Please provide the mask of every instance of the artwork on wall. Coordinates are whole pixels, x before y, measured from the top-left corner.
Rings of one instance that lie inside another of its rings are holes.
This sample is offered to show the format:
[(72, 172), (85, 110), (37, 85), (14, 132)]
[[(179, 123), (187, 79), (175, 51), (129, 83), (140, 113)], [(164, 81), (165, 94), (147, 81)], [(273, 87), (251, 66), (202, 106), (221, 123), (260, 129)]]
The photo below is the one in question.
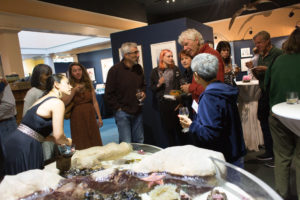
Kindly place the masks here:
[(100, 63), (101, 62), (102, 69), (103, 83), (106, 83), (107, 75), (109, 70), (113, 65), (113, 59), (111, 58), (107, 58), (105, 59), (101, 59)]
[(152, 68), (154, 68), (158, 66), (159, 55), (160, 55), (161, 50), (166, 49), (168, 49), (172, 51), (173, 55), (174, 62), (177, 67), (178, 65), (177, 53), (176, 46), (176, 42), (174, 39), (173, 41), (169, 41), (165, 42), (152, 44), (150, 45), (151, 51), (152, 64)]
[[(143, 67), (141, 68), (145, 68), (143, 66), (143, 61), (142, 50), (142, 46), (141, 45), (137, 45), (137, 48), (139, 52), (139, 59), (138, 63)], [(123, 58), (121, 51), (121, 48), (119, 48), (119, 54), (120, 62)]]
[(242, 72), (247, 71), (248, 71), (248, 69), (246, 65), (246, 63), (252, 60), (252, 58), (242, 58), (241, 61), (241, 70)]
[(95, 80), (95, 75), (94, 68), (87, 68), (87, 73), (88, 73), (91, 80), (92, 81), (94, 82), (96, 79)]
[(241, 48), (241, 55), (242, 59), (244, 57), (251, 57), (252, 56), (250, 52), (250, 47), (246, 47), (248, 48)]

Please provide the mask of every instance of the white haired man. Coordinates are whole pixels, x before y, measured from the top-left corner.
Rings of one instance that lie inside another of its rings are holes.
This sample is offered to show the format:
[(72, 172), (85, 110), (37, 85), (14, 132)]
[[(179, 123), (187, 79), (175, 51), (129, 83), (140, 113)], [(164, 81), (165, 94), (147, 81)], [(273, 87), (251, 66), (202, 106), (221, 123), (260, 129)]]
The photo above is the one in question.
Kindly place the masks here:
[(145, 89), (144, 73), (142, 67), (138, 64), (139, 54), (136, 43), (128, 42), (122, 44), (121, 48), (121, 52), (123, 57), (122, 61), (118, 63), (111, 68), (108, 73), (105, 92), (105, 99), (109, 106), (113, 109), (114, 113), (115, 120), (118, 128), (119, 136), (119, 142), (138, 143), (144, 143), (144, 135), (142, 113), (142, 108), (139, 104), (137, 97), (137, 89), (141, 89), (142, 102), (146, 98)]
[[(183, 48), (191, 57), (195, 57), (197, 55), (201, 53), (208, 53), (213, 55), (217, 57), (219, 64), (218, 63), (218, 68), (217, 79), (223, 82), (224, 82), (224, 64), (220, 55), (217, 51), (210, 47), (209, 44), (205, 43), (204, 42), (203, 38), (200, 32), (199, 32), (195, 29), (188, 29), (184, 31), (183, 31), (178, 38), (178, 42)], [(187, 93), (191, 93), (194, 100), (197, 101), (200, 95), (204, 90), (204, 89), (201, 85), (197, 84), (194, 78), (193, 77), (192, 83), (183, 85), (181, 87), (182, 90)]]
[(199, 100), (198, 112), (193, 121), (186, 116), (179, 115), (180, 122), (183, 128), (189, 128), (189, 133), (196, 135), (198, 139), (200, 147), (222, 152), (227, 162), (231, 163), (242, 168), (244, 167), (243, 157), (246, 153), (245, 142), (244, 144), (243, 133), (237, 105), (238, 88), (232, 86), (221, 82), (217, 80), (218, 66), (218, 59), (213, 55), (207, 53), (203, 53), (196, 56), (192, 61), (191, 67), (194, 74), (195, 81), (200, 84), (205, 88), (205, 91), (200, 95)]

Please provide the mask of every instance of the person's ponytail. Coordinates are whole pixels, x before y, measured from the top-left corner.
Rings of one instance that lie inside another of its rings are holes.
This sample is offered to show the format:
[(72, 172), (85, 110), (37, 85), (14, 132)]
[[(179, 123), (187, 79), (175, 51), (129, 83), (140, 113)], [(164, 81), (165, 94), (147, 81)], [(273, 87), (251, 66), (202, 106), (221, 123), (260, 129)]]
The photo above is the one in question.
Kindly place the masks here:
[(62, 78), (66, 77), (65, 76), (61, 74), (54, 74), (50, 76), (49, 76), (46, 81), (46, 88), (44, 94), (45, 95), (49, 93), (53, 88), (54, 86), (54, 82), (58, 82), (59, 83), (61, 82)]

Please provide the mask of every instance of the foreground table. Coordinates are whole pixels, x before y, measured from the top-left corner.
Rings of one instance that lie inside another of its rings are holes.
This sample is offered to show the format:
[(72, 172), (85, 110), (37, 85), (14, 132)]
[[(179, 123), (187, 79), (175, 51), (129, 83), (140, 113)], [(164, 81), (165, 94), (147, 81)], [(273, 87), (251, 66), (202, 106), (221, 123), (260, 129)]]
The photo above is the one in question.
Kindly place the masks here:
[(298, 136), (300, 137), (300, 104), (288, 104), (285, 102), (274, 105), (272, 108), (272, 112), (276, 115), (274, 116), (279, 119), (284, 125)]
[(263, 136), (259, 120), (258, 120), (257, 116), (258, 100), (260, 96), (261, 92), (259, 85), (257, 80), (251, 80), (250, 82), (246, 82), (238, 81), (236, 83), (239, 90), (238, 103), (238, 107), (242, 125), (244, 138), (247, 149), (257, 151), (259, 151), (259, 145), (263, 145)]

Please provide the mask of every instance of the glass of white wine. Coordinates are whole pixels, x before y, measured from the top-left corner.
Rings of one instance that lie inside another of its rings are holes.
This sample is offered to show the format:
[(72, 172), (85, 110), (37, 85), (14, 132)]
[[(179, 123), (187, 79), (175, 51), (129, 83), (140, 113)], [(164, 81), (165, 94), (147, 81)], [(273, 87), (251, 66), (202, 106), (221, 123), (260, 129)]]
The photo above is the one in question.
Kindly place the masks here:
[(139, 102), (139, 104), (137, 105), (142, 106), (143, 105), (143, 101), (142, 103), (143, 99), (143, 90), (141, 89), (137, 89), (136, 94), (137, 99)]
[(296, 92), (287, 92), (286, 98), (286, 102), (289, 104), (294, 104), (298, 103), (298, 93)]
[[(179, 110), (179, 115), (183, 115), (184, 116), (189, 117), (189, 111), (187, 107), (180, 107)], [(187, 133), (189, 130), (189, 128), (183, 128), (182, 131), (183, 133)]]

